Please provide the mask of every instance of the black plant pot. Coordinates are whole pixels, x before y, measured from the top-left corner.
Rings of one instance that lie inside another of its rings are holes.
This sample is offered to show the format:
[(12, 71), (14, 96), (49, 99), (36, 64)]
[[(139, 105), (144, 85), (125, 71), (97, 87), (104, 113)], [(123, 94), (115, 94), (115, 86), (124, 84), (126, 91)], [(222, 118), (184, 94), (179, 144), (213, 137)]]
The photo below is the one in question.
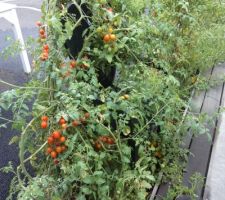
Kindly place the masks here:
[[(66, 41), (65, 46), (68, 49), (71, 56), (72, 57), (76, 58), (79, 53), (82, 49), (83, 48), (84, 40), (88, 33), (87, 29), (91, 26), (91, 21), (90, 21), (92, 14), (86, 4), (82, 4), (82, 10), (84, 14), (85, 15), (89, 17), (84, 19), (81, 22), (80, 26), (76, 28), (73, 32), (71, 39)], [(116, 67), (114, 66), (107, 66), (107, 71), (106, 71), (102, 69), (97, 69), (96, 72), (98, 77), (98, 81), (100, 82), (102, 86), (106, 88), (112, 86), (115, 78), (116, 72)], [(78, 20), (81, 16), (79, 11), (75, 5), (73, 4), (68, 4), (68, 13), (72, 16), (73, 16)], [(65, 21), (63, 21), (64, 25)]]
[[(83, 35), (84, 31), (85, 31), (90, 27), (91, 23), (89, 20), (89, 19), (86, 18), (81, 20), (81, 24), (73, 31), (73, 34), (70, 40), (67, 40), (65, 44), (66, 47), (69, 51), (71, 56), (75, 58), (81, 50), (83, 47), (85, 36), (89, 33), (86, 33), (86, 35)], [(73, 4), (69, 4), (68, 7), (68, 13), (72, 16), (76, 18), (78, 21), (81, 16), (79, 11), (75, 5)], [(91, 13), (86, 4), (82, 4), (82, 7), (81, 7), (84, 14), (90, 17), (91, 17)]]

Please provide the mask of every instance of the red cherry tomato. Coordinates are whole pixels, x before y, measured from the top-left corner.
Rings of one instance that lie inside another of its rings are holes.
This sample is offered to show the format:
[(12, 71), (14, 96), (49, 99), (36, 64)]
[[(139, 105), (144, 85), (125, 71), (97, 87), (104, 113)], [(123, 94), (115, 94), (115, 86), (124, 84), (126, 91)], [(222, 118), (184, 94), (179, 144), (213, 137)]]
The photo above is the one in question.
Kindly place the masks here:
[(62, 145), (61, 148), (62, 148), (62, 152), (66, 150), (66, 146), (64, 145)]
[(48, 44), (44, 44), (46, 45), (43, 45), (43, 49), (47, 51), (49, 50), (49, 48)]
[(48, 121), (48, 116), (42, 116), (41, 119), (43, 121)]
[(46, 151), (49, 155), (53, 150), (51, 147), (48, 147)]
[(75, 128), (76, 127), (80, 125), (80, 122), (78, 120), (74, 120), (72, 124)]
[(90, 118), (90, 113), (86, 112), (84, 115), (84, 116), (86, 119)]
[(51, 144), (49, 145), (53, 144), (54, 140), (55, 139), (51, 136), (49, 137), (48, 138), (48, 144)]
[(60, 126), (61, 125), (66, 123), (66, 121), (62, 116), (60, 120), (59, 121)]
[(59, 139), (61, 137), (61, 133), (59, 131), (55, 131), (52, 133), (52, 137), (55, 139)]
[(42, 129), (46, 129), (48, 127), (48, 123), (46, 121), (42, 121), (41, 123), (41, 127)]
[(42, 23), (39, 21), (37, 21), (36, 24), (36, 26), (40, 27), (41, 25), (42, 27)]
[(70, 65), (71, 68), (75, 68), (76, 66), (76, 61), (75, 60), (71, 60)]
[(39, 32), (40, 35), (44, 35), (45, 34), (45, 30), (44, 29), (40, 29)]
[(107, 141), (107, 137), (106, 136), (102, 136), (99, 138), (102, 142), (106, 143)]
[(115, 143), (114, 139), (113, 139), (109, 137), (107, 139), (107, 143), (111, 145), (114, 144), (115, 144)]
[(102, 149), (102, 145), (98, 142), (95, 142), (95, 149), (98, 151)]
[(54, 164), (57, 165), (59, 164), (59, 160), (55, 159), (54, 160)]

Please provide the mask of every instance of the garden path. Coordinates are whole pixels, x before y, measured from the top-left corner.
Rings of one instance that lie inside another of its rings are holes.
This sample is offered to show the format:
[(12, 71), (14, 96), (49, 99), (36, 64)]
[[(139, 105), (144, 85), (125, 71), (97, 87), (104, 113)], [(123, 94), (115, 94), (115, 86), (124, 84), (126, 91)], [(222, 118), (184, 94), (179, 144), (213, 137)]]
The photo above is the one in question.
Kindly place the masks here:
[[(199, 172), (203, 177), (207, 177), (203, 187), (200, 186), (197, 191), (198, 198), (196, 199), (203, 200), (223, 200), (225, 196), (225, 177), (224, 173), (225, 161), (224, 150), (225, 152), (224, 138), (225, 118), (225, 114), (221, 114), (213, 119), (211, 123), (206, 124), (206, 128), (209, 128), (209, 133), (212, 139), (211, 141), (205, 134), (197, 137), (194, 137), (191, 132), (188, 135), (185, 139), (184, 144), (184, 148), (189, 148), (191, 153), (189, 156), (186, 168), (183, 177), (183, 183), (187, 186), (191, 186), (189, 179), (195, 172)], [(191, 111), (195, 113), (205, 113), (212, 117), (218, 110), (219, 112), (225, 104), (225, 90), (224, 83), (217, 85), (217, 86), (201, 92), (195, 94), (192, 100)], [(210, 79), (216, 80), (220, 77), (225, 75), (225, 64), (220, 64), (208, 71), (205, 75)], [(165, 195), (168, 190), (169, 184), (162, 184), (158, 189), (156, 199), (160, 199)], [(178, 199), (181, 200), (189, 200), (190, 198), (186, 196), (183, 196)]]

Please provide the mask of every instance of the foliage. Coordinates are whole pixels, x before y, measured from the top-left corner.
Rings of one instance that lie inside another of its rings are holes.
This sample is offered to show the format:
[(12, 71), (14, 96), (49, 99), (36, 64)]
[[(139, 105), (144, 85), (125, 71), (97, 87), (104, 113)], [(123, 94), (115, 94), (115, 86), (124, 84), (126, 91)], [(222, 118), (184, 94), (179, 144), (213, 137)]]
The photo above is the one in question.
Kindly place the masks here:
[[(175, 169), (185, 153), (180, 147), (189, 124), (183, 124), (183, 112), (193, 86), (193, 77), (200, 71), (223, 59), (225, 43), (219, 38), (225, 33), (221, 27), (224, 21), (223, 5), (216, 1), (206, 0), (200, 1), (172, 0), (144, 1), (112, 0), (109, 5), (106, 0), (72, 1), (80, 13), (80, 19), (67, 13), (67, 5), (70, 1), (45, 0), (42, 7), (43, 15), (39, 27), (40, 37), (34, 45), (34, 68), (32, 80), (22, 87), (10, 85), (15, 88), (0, 95), (0, 106), (4, 109), (12, 109), (14, 115), (12, 120), (4, 119), (5, 125), (12, 122), (14, 128), (22, 132), (20, 136), (12, 139), (11, 143), (18, 141), (20, 164), (14, 171), (11, 164), (5, 170), (15, 173), (8, 200), (13, 198), (12, 194), (16, 194), (18, 199), (47, 199), (56, 200), (60, 199), (93, 200), (126, 199), (133, 200), (146, 198), (149, 190), (156, 182), (158, 174), (162, 169), (169, 178), (173, 178)], [(77, 56), (73, 56), (65, 46), (65, 42), (72, 37), (73, 31), (79, 28), (81, 20), (91, 19), (92, 23), (85, 35), (84, 46)], [(109, 78), (114, 67), (116, 67), (116, 77), (111, 87), (103, 87), (99, 81), (102, 76)], [(81, 4), (86, 4), (91, 12), (91, 17), (83, 14)], [(31, 176), (26, 167), (27, 162), (31, 164), (35, 172), (35, 177)], [(64, 137), (64, 151), (62, 151), (61, 137)], [(216, 16), (210, 17), (215, 9), (218, 11)], [(211, 45), (220, 48), (219, 54)], [(60, 131), (60, 136), (56, 136), (55, 131)], [(200, 120), (194, 119), (197, 125)], [(32, 107), (28, 106), (33, 102)], [(207, 57), (207, 66), (205, 62)]]
[[(191, 187), (183, 186), (182, 181), (182, 179), (180, 179), (182, 176), (175, 180), (175, 181), (169, 189), (168, 193), (167, 193), (166, 197), (162, 198), (165, 200), (171, 200), (176, 199), (180, 197), (186, 198), (185, 197), (190, 199), (193, 200), (197, 199), (198, 197), (195, 193), (196, 190), (203, 185), (204, 181), (204, 179), (201, 174), (197, 173), (195, 173), (190, 177), (190, 181)], [(178, 177), (177, 175), (176, 173), (176, 177)]]

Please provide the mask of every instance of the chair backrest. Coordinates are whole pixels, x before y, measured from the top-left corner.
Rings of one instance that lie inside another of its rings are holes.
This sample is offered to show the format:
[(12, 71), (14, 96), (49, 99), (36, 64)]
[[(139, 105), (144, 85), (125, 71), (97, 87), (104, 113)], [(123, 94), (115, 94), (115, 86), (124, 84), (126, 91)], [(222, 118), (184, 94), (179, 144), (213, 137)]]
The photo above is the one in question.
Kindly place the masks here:
[(15, 4), (1, 3), (0, 1), (0, 13), (3, 12), (5, 12), (9, 10), (17, 8), (16, 7), (16, 5)]

